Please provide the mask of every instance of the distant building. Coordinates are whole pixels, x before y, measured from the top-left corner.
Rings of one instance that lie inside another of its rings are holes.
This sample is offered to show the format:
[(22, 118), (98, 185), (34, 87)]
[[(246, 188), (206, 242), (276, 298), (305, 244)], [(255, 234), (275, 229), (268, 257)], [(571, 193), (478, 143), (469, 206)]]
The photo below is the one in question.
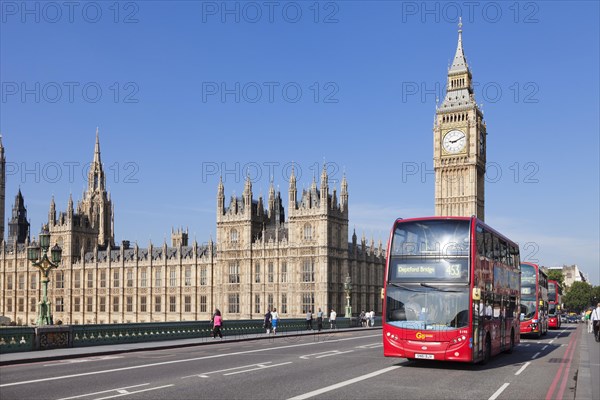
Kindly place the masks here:
[[(283, 318), (301, 318), (310, 309), (335, 309), (339, 314), (344, 312), (345, 298), (343, 283), (348, 274), (353, 281), (352, 304), (354, 313), (369, 309), (381, 314), (380, 289), (383, 283), (385, 256), (381, 241), (377, 246), (363, 236), (359, 243), (355, 234), (348, 241), (348, 186), (345, 176), (342, 181), (339, 196), (336, 190), (330, 191), (327, 172), (323, 170), (318, 188), (315, 182), (297, 198), (296, 179), (292, 173), (286, 204), (271, 183), (266, 205), (261, 197), (254, 199), (250, 179), (246, 179), (242, 197), (232, 197), (226, 206), (223, 181), (217, 187), (217, 241), (199, 245), (195, 240), (190, 246), (186, 229), (172, 230), (172, 243), (141, 248), (126, 241), (117, 246), (114, 239), (114, 207), (105, 185), (105, 177), (101, 160), (99, 135), (96, 131), (96, 142), (86, 190), (76, 208), (70, 195), (66, 211), (57, 213), (54, 198), (50, 203), (48, 222), (52, 245), (57, 244), (63, 248), (63, 259), (58, 269), (52, 271), (48, 294), (55, 322), (59, 320), (66, 324), (143, 322), (207, 320), (215, 308), (219, 308), (227, 319), (262, 318), (267, 308), (276, 307)], [(22, 196), (19, 192), (10, 226), (16, 240), (0, 243), (0, 314), (20, 324), (35, 324), (38, 303), (41, 296), (40, 273), (25, 257), (29, 239)], [(287, 205), (288, 220), (285, 219), (284, 205)], [(3, 189), (5, 176), (1, 174), (1, 185)]]
[(569, 266), (565, 265), (561, 267), (548, 267), (548, 270), (561, 270), (564, 278), (564, 283), (567, 288), (572, 286), (574, 282), (589, 282), (587, 275), (582, 271), (581, 271), (577, 265), (571, 265)]

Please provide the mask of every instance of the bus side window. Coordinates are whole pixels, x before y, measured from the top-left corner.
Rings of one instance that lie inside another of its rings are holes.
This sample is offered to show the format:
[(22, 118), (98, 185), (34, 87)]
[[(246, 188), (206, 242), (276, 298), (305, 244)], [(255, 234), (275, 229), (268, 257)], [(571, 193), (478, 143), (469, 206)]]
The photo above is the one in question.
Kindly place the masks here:
[(477, 252), (478, 256), (483, 257), (485, 256), (485, 247), (484, 232), (482, 227), (478, 225), (477, 227), (476, 234), (476, 240)]
[(493, 244), (492, 235), (489, 231), (484, 233), (485, 240), (485, 244), (486, 252), (485, 250), (486, 258), (493, 260)]

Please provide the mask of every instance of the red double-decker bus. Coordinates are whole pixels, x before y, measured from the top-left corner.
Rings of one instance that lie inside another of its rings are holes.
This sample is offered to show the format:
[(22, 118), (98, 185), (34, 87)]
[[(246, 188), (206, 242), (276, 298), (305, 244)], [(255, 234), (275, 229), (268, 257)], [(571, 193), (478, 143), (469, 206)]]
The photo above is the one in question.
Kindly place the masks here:
[(560, 329), (561, 325), (560, 312), (561, 306), (562, 290), (560, 285), (558, 281), (552, 280), (548, 280), (548, 327), (551, 329)]
[(519, 340), (520, 265), (518, 245), (474, 217), (428, 217), (395, 221), (388, 244), (386, 275), (384, 287), (383, 334), (384, 356), (413, 359), (442, 360), (468, 362), (487, 362), (491, 356), (503, 351), (510, 352)]
[(521, 335), (534, 335), (540, 337), (548, 333), (548, 279), (546, 274), (541, 270), (537, 264), (527, 263), (521, 263), (521, 292), (520, 329)]

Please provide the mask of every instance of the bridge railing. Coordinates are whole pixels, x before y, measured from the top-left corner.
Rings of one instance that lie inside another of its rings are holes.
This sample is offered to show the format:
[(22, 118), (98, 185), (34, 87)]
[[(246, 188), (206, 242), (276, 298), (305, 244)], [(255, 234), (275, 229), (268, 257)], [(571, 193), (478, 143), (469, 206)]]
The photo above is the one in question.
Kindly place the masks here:
[[(186, 339), (195, 339), (201, 342), (212, 340), (212, 324), (208, 321), (182, 321), (180, 322), (132, 323), (122, 324), (88, 324), (84, 325), (29, 327), (0, 327), (0, 354), (18, 352), (59, 348), (82, 347)], [(226, 338), (242, 339), (266, 333), (262, 320), (224, 320), (222, 333)], [(281, 319), (278, 324), (277, 335), (296, 335), (307, 330), (306, 319)], [(356, 318), (337, 318), (337, 329), (345, 329), (360, 326)], [(329, 330), (331, 326), (329, 321), (325, 320), (323, 324), (323, 330)], [(317, 323), (313, 320), (312, 328), (317, 331)], [(376, 326), (381, 326), (381, 320), (376, 318)]]

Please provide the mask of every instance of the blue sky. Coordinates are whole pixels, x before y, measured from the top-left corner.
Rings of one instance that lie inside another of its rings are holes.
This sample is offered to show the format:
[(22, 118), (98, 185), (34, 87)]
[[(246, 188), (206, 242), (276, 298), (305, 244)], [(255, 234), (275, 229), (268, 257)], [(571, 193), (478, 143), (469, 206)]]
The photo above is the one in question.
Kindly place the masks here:
[(84, 167), (92, 160), (95, 130), (100, 129), (102, 156), (115, 210), (116, 240), (161, 243), (174, 227), (189, 227), (190, 235), (203, 243), (215, 234), (216, 187), (222, 173), (227, 196), (242, 194), (245, 171), (250, 170), (255, 196), (268, 194), (270, 176), (286, 198), (290, 163), (300, 172), (298, 188), (309, 187), (314, 173), (326, 162), (335, 188), (345, 171), (349, 186), (351, 229), (385, 243), (394, 218), (433, 214), (433, 121), (436, 93), (442, 98), (448, 64), (456, 51), (458, 14), (463, 14), (463, 46), (476, 83), (476, 101), (482, 104), (488, 129), (488, 173), (486, 187), (486, 222), (521, 244), (522, 259), (547, 265), (577, 264), (599, 285), (599, 147), (599, 7), (597, 2), (399, 2), (384, 1), (292, 2), (158, 2), (38, 2), (2, 1), (0, 28), (0, 125), (7, 158), (7, 217), (19, 186), (23, 192), (34, 234), (46, 219), (52, 194), (59, 210), (65, 210), (70, 192), (77, 202), (85, 186)]

